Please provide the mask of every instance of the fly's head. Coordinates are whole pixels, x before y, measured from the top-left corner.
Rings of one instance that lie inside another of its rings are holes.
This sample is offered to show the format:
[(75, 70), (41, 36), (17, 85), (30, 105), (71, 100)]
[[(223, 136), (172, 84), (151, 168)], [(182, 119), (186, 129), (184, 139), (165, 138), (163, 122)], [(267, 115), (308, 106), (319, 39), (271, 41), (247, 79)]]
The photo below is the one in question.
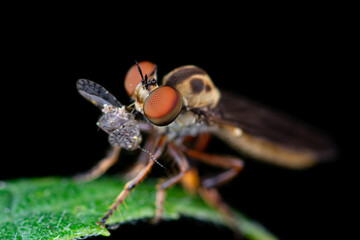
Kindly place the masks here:
[(115, 147), (119, 147), (124, 148), (128, 150), (133, 150), (139, 147), (142, 139), (139, 125), (132, 114), (127, 112), (124, 106), (120, 107), (117, 107), (105, 104), (102, 110), (103, 113), (96, 124), (103, 130), (109, 134), (108, 140), (111, 145)]
[(142, 113), (147, 120), (154, 125), (159, 126), (166, 126), (173, 122), (181, 112), (184, 106), (182, 97), (180, 93), (177, 89), (170, 86), (158, 86), (156, 77), (156, 65), (147, 61), (143, 61), (135, 64), (129, 70), (125, 78), (125, 88), (130, 97), (135, 101), (135, 107), (138, 112)]

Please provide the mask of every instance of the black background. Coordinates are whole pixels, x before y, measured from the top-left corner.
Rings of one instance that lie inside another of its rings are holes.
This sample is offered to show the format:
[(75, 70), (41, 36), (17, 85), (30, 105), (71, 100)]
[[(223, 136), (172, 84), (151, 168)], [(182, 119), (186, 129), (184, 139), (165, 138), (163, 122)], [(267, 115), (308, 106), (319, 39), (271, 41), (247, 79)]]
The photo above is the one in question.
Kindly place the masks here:
[[(225, 22), (219, 27), (212, 26), (205, 28), (203, 20), (190, 27), (186, 24), (172, 25), (169, 33), (161, 31), (154, 26), (143, 30), (144, 26), (129, 23), (112, 28), (83, 20), (68, 30), (69, 25), (63, 26), (61, 21), (47, 25), (43, 19), (38, 21), (9, 27), (4, 35), (2, 88), (2, 122), (3, 138), (6, 143), (2, 145), (3, 157), (0, 172), (0, 179), (57, 175), (70, 176), (89, 169), (103, 156), (108, 146), (105, 133), (97, 130), (96, 122), (100, 112), (77, 93), (75, 85), (77, 79), (86, 78), (98, 82), (112, 92), (124, 104), (130, 103), (123, 87), (123, 79), (128, 68), (136, 61), (149, 60), (158, 64), (158, 76), (162, 76), (176, 67), (187, 64), (194, 64), (206, 70), (220, 89), (228, 89), (294, 116), (332, 136), (339, 148), (339, 154), (335, 161), (319, 165), (303, 171), (294, 171), (246, 160), (246, 168), (234, 181), (220, 189), (226, 202), (260, 222), (281, 239), (330, 239), (347, 234), (342, 224), (350, 220), (344, 215), (353, 212), (349, 206), (352, 197), (348, 195), (353, 178), (352, 171), (355, 159), (349, 157), (347, 148), (351, 142), (349, 135), (353, 129), (351, 122), (355, 109), (350, 107), (350, 90), (354, 87), (346, 73), (350, 67), (344, 54), (347, 50), (340, 26), (333, 22), (322, 20), (305, 22), (289, 18), (269, 21), (258, 21), (254, 18), (241, 25), (235, 24), (228, 28)], [(135, 238), (153, 236), (162, 239), (175, 233), (182, 237), (231, 237), (231, 232), (189, 219), (172, 223), (163, 223), (156, 227), (142, 223), (138, 226), (126, 225), (122, 231), (113, 231), (114, 238), (125, 235)], [(214, 152), (233, 152), (224, 145), (215, 145)], [(115, 166), (111, 173), (116, 173), (120, 168)]]

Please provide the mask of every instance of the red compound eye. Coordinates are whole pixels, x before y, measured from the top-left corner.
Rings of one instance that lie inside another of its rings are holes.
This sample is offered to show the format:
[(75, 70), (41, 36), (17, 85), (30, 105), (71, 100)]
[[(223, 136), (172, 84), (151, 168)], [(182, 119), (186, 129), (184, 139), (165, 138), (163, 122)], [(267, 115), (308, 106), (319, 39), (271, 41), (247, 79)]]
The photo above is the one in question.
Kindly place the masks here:
[[(135, 63), (128, 71), (125, 77), (125, 81), (124, 82), (125, 88), (129, 96), (132, 96), (136, 87), (140, 83), (142, 79), (137, 66)], [(144, 76), (147, 74), (148, 75), (149, 75), (155, 70), (156, 66), (155, 64), (148, 61), (143, 61), (138, 63)]]
[(154, 90), (150, 94), (146, 99), (144, 103), (143, 109), (145, 117), (153, 124), (159, 126), (164, 126), (169, 124), (174, 121), (181, 111), (182, 107), (182, 98), (180, 93), (176, 89), (169, 86), (163, 86)]

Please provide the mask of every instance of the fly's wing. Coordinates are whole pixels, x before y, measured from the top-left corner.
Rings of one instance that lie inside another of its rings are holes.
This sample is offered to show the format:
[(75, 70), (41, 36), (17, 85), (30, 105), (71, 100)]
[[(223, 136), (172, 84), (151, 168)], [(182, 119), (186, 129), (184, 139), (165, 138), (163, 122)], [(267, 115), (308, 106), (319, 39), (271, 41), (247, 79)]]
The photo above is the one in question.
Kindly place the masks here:
[[(258, 159), (263, 160), (283, 166), (294, 168), (300, 168), (307, 167), (321, 160), (332, 158), (335, 154), (335, 147), (330, 139), (311, 128), (285, 115), (275, 112), (256, 103), (229, 92), (222, 91), (220, 100), (217, 106), (208, 118), (209, 121), (217, 123), (221, 127), (215, 134), (222, 139), (227, 142), (236, 149)], [(242, 129), (242, 134), (233, 134), (236, 128)]]
[(92, 81), (84, 79), (79, 79), (77, 82), (77, 88), (79, 93), (85, 98), (101, 109), (103, 108), (104, 104), (106, 104), (110, 106), (121, 107), (122, 105), (116, 98), (103, 87), (100, 85)]

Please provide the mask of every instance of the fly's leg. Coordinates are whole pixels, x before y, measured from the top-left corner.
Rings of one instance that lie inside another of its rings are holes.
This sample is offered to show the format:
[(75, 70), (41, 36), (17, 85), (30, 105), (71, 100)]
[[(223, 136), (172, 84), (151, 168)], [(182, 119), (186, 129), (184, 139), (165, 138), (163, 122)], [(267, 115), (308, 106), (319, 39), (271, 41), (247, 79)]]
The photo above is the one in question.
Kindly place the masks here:
[(91, 181), (96, 179), (101, 176), (111, 167), (118, 161), (119, 156), (121, 149), (120, 147), (112, 147), (112, 148), (106, 157), (101, 160), (91, 169), (87, 172), (80, 174), (76, 175), (74, 178), (75, 180), (84, 181)]
[[(145, 152), (141, 152), (136, 162), (123, 176), (126, 179), (131, 179), (135, 177), (139, 172), (142, 169), (146, 166), (149, 155)], [(155, 148), (155, 138), (151, 136), (149, 136), (143, 147), (145, 149), (150, 152), (153, 152)]]
[(236, 220), (234, 215), (229, 207), (223, 200), (220, 194), (216, 188), (212, 188), (208, 189), (209, 188), (200, 187), (198, 191), (203, 200), (210, 206), (215, 209), (217, 209), (222, 216), (225, 221), (229, 224), (230, 228), (234, 231), (235, 237), (237, 239), (243, 239), (243, 236), (238, 226), (237, 220)]
[(109, 211), (105, 214), (97, 224), (101, 224), (102, 227), (104, 227), (106, 222), (108, 219), (125, 199), (132, 189), (136, 187), (146, 176), (150, 171), (155, 162), (153, 160), (149, 160), (149, 162), (145, 168), (133, 179), (126, 184), (124, 188), (121, 192), (117, 197), (114, 202), (111, 206)]
[(218, 191), (215, 187), (217, 187), (229, 181), (241, 172), (244, 166), (244, 162), (239, 158), (231, 156), (227, 156), (215, 155), (209, 154), (195, 150), (189, 149), (182, 147), (182, 149), (188, 157), (190, 157), (202, 162), (215, 166), (228, 169), (224, 172), (214, 177), (208, 178), (203, 181), (198, 189), (199, 194), (201, 195), (205, 202), (216, 209), (220, 212), (224, 219), (234, 231), (236, 236), (240, 239), (242, 237), (235, 218), (229, 207), (222, 199)]
[[(142, 182), (149, 173), (151, 169), (155, 162), (151, 157), (144, 169), (141, 170), (133, 179), (126, 183), (125, 187), (117, 197), (114, 202), (111, 206), (109, 211), (105, 214), (97, 224), (99, 224), (103, 227), (105, 227), (105, 224), (109, 217), (111, 216), (121, 203), (123, 203), (125, 199), (132, 189), (133, 189), (141, 182)], [(153, 155), (153, 156), (156, 160), (162, 153), (164, 148), (164, 137), (161, 137), (157, 145), (156, 151)]]
[(211, 139), (211, 134), (206, 132), (199, 134), (193, 148), (194, 149), (198, 151), (205, 151), (208, 146)]
[(189, 169), (189, 165), (187, 160), (183, 153), (173, 144), (169, 143), (167, 149), (168, 151), (174, 159), (179, 168), (180, 172), (176, 175), (172, 177), (164, 182), (158, 185), (158, 189), (156, 197), (156, 211), (155, 216), (153, 220), (153, 224), (154, 223), (160, 222), (164, 207), (165, 195), (165, 190), (179, 182), (184, 176), (184, 175)]
[[(196, 168), (191, 166), (190, 167), (189, 171), (187, 171), (181, 181), (182, 184), (188, 193), (193, 194), (193, 195), (197, 193), (200, 186), (200, 180), (198, 172)], [(190, 145), (194, 146), (191, 148), (201, 152), (205, 151), (210, 141), (211, 137), (210, 133), (204, 132), (205, 133), (200, 133), (196, 138), (196, 140)], [(184, 140), (182, 144), (186, 144), (194, 139), (194, 137), (187, 136)]]
[(206, 188), (210, 188), (221, 185), (228, 182), (241, 172), (244, 166), (244, 161), (239, 158), (231, 156), (226, 156), (211, 154), (209, 154), (195, 150), (189, 149), (185, 147), (181, 147), (187, 156), (210, 165), (227, 169), (226, 171), (216, 176), (207, 179), (202, 182), (202, 186)]

